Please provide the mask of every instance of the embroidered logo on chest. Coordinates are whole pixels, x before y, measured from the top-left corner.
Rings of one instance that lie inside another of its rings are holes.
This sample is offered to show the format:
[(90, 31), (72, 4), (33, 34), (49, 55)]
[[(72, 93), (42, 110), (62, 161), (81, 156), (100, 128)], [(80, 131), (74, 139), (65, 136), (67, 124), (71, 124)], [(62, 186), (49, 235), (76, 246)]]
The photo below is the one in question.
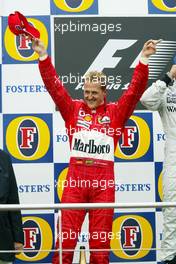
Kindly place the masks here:
[(88, 129), (89, 129), (92, 124), (92, 116), (90, 114), (86, 114), (84, 110), (80, 109), (78, 115), (77, 126), (82, 127)]
[(98, 123), (101, 124), (109, 124), (110, 122), (110, 117), (109, 116), (105, 116), (101, 117), (99, 115), (98, 119)]

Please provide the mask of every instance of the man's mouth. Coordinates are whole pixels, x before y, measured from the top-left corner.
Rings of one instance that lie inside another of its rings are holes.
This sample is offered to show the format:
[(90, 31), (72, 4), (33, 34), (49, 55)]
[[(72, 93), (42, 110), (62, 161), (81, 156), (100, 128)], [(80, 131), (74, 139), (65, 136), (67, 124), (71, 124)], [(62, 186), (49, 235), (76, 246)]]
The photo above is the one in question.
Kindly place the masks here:
[(91, 104), (96, 102), (96, 100), (88, 100), (87, 102)]

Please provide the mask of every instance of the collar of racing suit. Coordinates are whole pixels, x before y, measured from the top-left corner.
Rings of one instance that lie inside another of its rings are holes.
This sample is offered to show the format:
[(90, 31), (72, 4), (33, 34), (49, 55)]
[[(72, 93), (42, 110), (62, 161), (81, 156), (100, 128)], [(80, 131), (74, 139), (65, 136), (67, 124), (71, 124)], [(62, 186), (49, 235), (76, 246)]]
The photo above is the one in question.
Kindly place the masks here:
[(85, 102), (85, 107), (86, 111), (90, 113), (91, 114), (93, 114), (105, 112), (106, 107), (107, 103), (106, 104), (106, 99), (105, 97), (104, 103), (100, 105), (95, 109), (90, 109), (86, 103)]

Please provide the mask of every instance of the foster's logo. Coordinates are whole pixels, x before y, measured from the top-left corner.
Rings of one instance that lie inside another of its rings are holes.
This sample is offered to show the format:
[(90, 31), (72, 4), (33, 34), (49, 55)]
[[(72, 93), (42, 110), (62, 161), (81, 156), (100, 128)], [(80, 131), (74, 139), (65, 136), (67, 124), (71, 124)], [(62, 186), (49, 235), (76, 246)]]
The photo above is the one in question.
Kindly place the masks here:
[(158, 14), (160, 13), (165, 14), (163, 13), (169, 14), (169, 13), (171, 14), (176, 13), (176, 4), (175, 0), (148, 0), (149, 13), (154, 14)]
[(115, 156), (117, 161), (137, 161), (135, 160), (141, 161), (145, 161), (147, 160), (152, 161), (153, 159), (153, 147), (152, 132), (153, 128), (152, 121), (152, 115), (149, 113), (136, 113), (135, 115), (131, 116), (126, 125), (123, 132), (118, 144), (115, 152)]
[(52, 0), (51, 3), (51, 13), (54, 14), (75, 14), (97, 14), (98, 12), (98, 0), (76, 0), (78, 1), (72, 0)]
[(19, 255), (17, 255), (18, 260), (23, 263), (26, 262), (43, 262), (43, 260), (48, 263), (50, 258), (50, 254), (51, 253), (46, 250), (51, 250), (53, 246), (53, 236), (52, 229), (54, 225), (53, 221), (53, 216), (51, 215), (42, 215), (38, 216), (24, 216), (23, 219), (24, 244), (24, 251), (29, 251), (23, 253)]
[[(33, 51), (32, 47), (32, 43), (29, 39), (22, 35), (18, 36), (15, 36), (10, 30), (7, 24), (7, 19), (5, 16), (3, 19), (3, 23), (4, 44), (3, 42), (4, 48), (3, 46), (4, 52), (4, 56), (3, 60), (5, 64), (12, 63), (20, 63), (29, 62), (34, 63), (35, 60), (37, 64), (38, 59), (38, 55)], [(29, 23), (40, 31), (41, 39), (45, 45), (45, 46), (50, 54), (50, 42), (49, 38), (50, 34), (50, 20), (49, 16), (46, 16), (42, 17), (35, 17), (28, 18)]]
[[(155, 222), (154, 218), (154, 214), (148, 213), (142, 213), (141, 215), (133, 214), (121, 215), (116, 218), (113, 223), (113, 233), (114, 235), (111, 241), (111, 248), (114, 255), (113, 260), (126, 260), (130, 260), (132, 261), (147, 258), (147, 260), (155, 260), (155, 255), (151, 249), (155, 243), (154, 234)], [(117, 238), (115, 234), (120, 233), (120, 236)]]
[(41, 162), (52, 161), (51, 137), (52, 133), (52, 118), (50, 114), (46, 115), (28, 116), (4, 115), (4, 134), (6, 135), (4, 141), (4, 147), (5, 145), (12, 156), (14, 162), (18, 162), (18, 160), (27, 161), (36, 161)]

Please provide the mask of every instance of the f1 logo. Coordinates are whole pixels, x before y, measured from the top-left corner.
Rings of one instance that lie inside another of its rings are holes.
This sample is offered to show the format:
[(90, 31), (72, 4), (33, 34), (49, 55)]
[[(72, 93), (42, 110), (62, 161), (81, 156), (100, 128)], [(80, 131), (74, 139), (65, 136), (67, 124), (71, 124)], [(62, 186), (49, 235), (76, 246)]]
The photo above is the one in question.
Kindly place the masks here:
[[(111, 39), (107, 41), (107, 42), (90, 66), (87, 70), (85, 74), (90, 71), (92, 71), (95, 69), (100, 72), (104, 70), (104, 68), (115, 68), (118, 64), (121, 61), (122, 57), (114, 57), (114, 54), (119, 50), (123, 50), (128, 48), (135, 44), (138, 41), (136, 40)], [(139, 55), (131, 67), (135, 67), (137, 64), (138, 59)], [(82, 85), (80, 84), (79, 83), (75, 89), (76, 90), (82, 88)]]
[(95, 69), (96, 69), (99, 71), (103, 71), (105, 67), (106, 68), (115, 68), (122, 58), (123, 57), (114, 57), (114, 55), (118, 50), (122, 50), (126, 49), (130, 47), (138, 41), (136, 40), (118, 40), (110, 39), (105, 45), (93, 62), (91, 66), (88, 68), (87, 72), (92, 71)]

